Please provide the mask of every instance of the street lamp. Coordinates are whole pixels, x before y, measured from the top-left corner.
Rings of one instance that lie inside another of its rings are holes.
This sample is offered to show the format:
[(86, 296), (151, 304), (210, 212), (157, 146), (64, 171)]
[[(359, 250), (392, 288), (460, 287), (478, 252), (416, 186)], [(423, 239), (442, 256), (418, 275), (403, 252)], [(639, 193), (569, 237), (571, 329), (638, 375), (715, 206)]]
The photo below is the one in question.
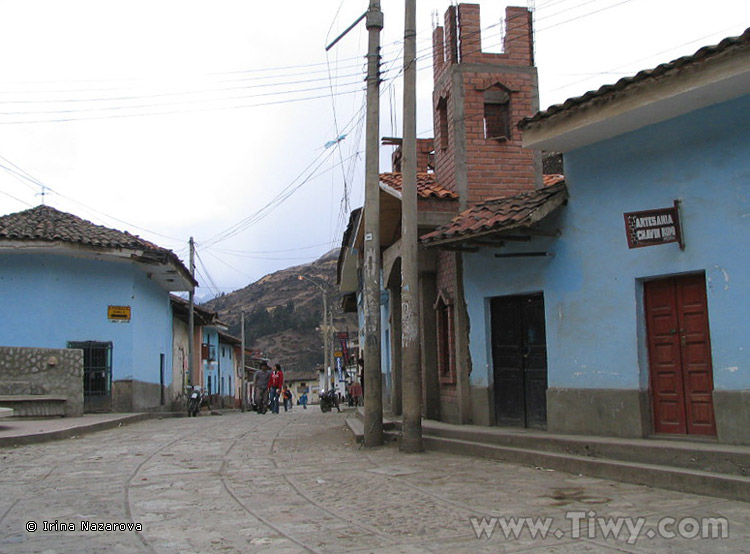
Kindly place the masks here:
[(320, 290), (323, 300), (323, 322), (321, 328), (323, 330), (324, 342), (324, 363), (325, 385), (324, 392), (328, 390), (330, 382), (330, 378), (328, 374), (330, 367), (330, 359), (329, 334), (332, 324), (329, 326), (327, 321), (328, 317), (327, 295), (327, 291), (322, 282), (307, 276), (301, 274), (297, 276), (300, 281), (305, 280), (310, 282)]

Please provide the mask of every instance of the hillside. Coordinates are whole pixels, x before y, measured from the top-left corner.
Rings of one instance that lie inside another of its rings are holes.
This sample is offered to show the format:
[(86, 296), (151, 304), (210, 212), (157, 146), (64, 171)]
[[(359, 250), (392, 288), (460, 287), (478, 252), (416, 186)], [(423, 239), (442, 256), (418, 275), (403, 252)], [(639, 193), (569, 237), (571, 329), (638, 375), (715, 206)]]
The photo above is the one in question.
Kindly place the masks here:
[(356, 331), (356, 316), (345, 317), (341, 309), (341, 296), (336, 289), (335, 284), (338, 249), (334, 249), (312, 263), (287, 268), (268, 275), (242, 289), (223, 295), (203, 304), (202, 307), (218, 312), (221, 320), (228, 324), (230, 334), (240, 337), (240, 313), (245, 310), (245, 335), (247, 349), (262, 350), (273, 363), (279, 362), (288, 374), (309, 374), (311, 370), (323, 365), (323, 338), (319, 328), (322, 318), (322, 295), (320, 289), (309, 281), (298, 279), (299, 274), (322, 283), (331, 291), (328, 296), (329, 307), (333, 307), (334, 325), (341, 330), (347, 330), (354, 335)]

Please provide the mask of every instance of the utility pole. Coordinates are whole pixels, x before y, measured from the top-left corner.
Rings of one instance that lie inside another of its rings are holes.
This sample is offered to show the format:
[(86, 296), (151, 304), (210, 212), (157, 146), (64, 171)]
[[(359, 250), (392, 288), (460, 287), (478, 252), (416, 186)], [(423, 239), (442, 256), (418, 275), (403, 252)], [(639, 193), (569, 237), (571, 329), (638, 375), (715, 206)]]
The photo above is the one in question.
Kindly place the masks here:
[(401, 446), (406, 453), (422, 452), (420, 350), (419, 332), (418, 249), (417, 200), (416, 119), (416, 0), (405, 0), (404, 69), (402, 168), (402, 237), (401, 246), (402, 268), (401, 308), (402, 332), (402, 404), (403, 412)]
[(310, 282), (320, 290), (323, 302), (323, 316), (320, 329), (323, 334), (324, 344), (324, 367), (325, 383), (324, 392), (327, 391), (331, 381), (328, 378), (329, 365), (331, 360), (329, 343), (329, 334), (330, 328), (328, 324), (328, 314), (327, 291), (322, 282), (320, 282), (316, 279), (299, 274), (297, 279), (301, 281), (305, 280)]
[[(192, 284), (189, 293), (188, 336), (188, 366), (189, 380), (192, 385), (196, 385), (193, 383), (194, 373), (194, 287)], [(195, 255), (194, 241), (192, 235), (189, 240), (189, 268), (191, 277), (194, 279), (195, 269), (194, 259)]]
[(383, 16), (379, 0), (370, 0), (367, 12), (351, 25), (328, 46), (326, 50), (332, 47), (362, 19), (366, 17), (366, 26), (368, 33), (366, 115), (366, 154), (364, 224), (365, 228), (364, 249), (364, 269), (363, 273), (365, 342), (364, 349), (365, 413), (364, 446), (378, 446), (383, 444), (383, 416), (380, 335), (380, 279), (381, 265), (379, 217), (379, 93), (380, 33), (383, 27)]
[(246, 389), (247, 385), (245, 375), (245, 324), (244, 309), (241, 312), (241, 344), (240, 367), (240, 373), (241, 385), (240, 394), (241, 412), (246, 412)]
[(380, 0), (371, 0), (366, 18), (366, 27), (368, 31), (367, 77), (366, 116), (366, 162), (364, 215), (365, 221), (364, 254), (364, 320), (365, 328), (364, 369), (365, 391), (364, 445), (368, 447), (383, 445), (383, 414), (380, 335), (380, 284), (381, 262), (379, 216), (379, 91), (380, 33), (383, 27), (383, 14), (380, 9)]
[(330, 357), (329, 336), (328, 319), (327, 294), (321, 287), (321, 291), (323, 299), (323, 312), (322, 329), (324, 337), (324, 370), (326, 385), (324, 392), (327, 391), (330, 385), (330, 381), (328, 377), (328, 373), (330, 369)]

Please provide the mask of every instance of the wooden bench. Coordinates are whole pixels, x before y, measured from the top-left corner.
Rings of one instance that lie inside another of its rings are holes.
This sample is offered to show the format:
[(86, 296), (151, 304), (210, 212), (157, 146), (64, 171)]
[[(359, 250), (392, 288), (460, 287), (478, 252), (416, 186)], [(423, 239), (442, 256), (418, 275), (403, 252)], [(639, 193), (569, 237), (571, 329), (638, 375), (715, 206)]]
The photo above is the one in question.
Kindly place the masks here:
[(39, 394), (19, 394), (17, 395), (0, 395), (0, 407), (10, 408), (14, 410), (13, 415), (19, 417), (34, 417), (65, 416), (65, 407), (66, 397), (53, 395)]

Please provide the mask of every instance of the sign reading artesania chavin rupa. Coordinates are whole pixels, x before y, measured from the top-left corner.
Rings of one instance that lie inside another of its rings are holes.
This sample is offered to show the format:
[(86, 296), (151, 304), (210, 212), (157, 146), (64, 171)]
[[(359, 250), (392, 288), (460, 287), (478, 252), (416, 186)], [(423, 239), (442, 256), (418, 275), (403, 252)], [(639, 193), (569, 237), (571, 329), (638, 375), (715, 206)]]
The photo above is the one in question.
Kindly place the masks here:
[(636, 212), (624, 213), (627, 238), (629, 249), (676, 242), (683, 248), (678, 207), (676, 202), (674, 207)]

